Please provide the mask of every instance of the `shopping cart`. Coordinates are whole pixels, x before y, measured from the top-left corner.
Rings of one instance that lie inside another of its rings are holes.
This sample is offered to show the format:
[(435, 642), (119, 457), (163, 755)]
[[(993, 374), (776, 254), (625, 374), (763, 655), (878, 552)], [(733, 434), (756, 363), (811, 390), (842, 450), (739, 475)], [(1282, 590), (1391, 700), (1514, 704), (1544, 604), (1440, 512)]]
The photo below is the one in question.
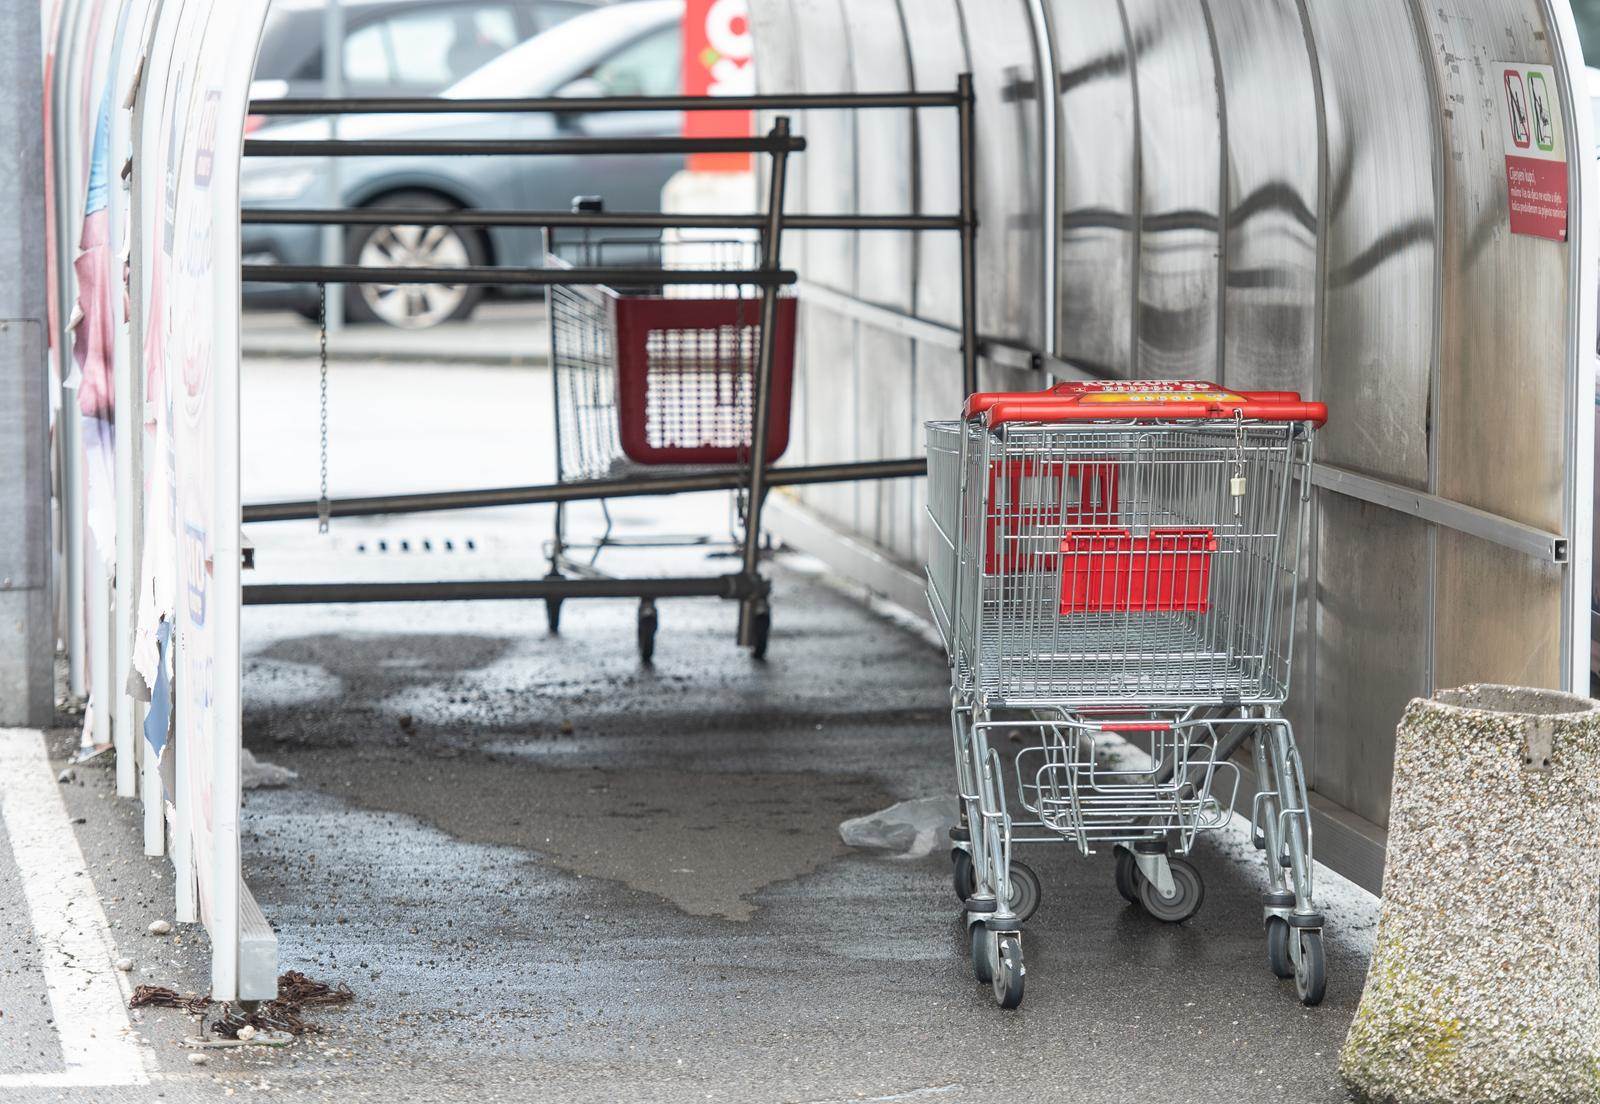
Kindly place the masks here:
[[(1325, 985), (1320, 916), (1313, 907), (1311, 840), (1304, 775), (1290, 723), (1280, 714), (1289, 686), (1304, 504), (1308, 499), (1312, 430), (1325, 420), (1325, 408), (1287, 392), (1231, 392), (1209, 383), (1066, 383), (1039, 394), (974, 394), (961, 421), (929, 422), (929, 601), (947, 648), (952, 678), (952, 725), (962, 820), (952, 831), (955, 887), (966, 909), (974, 971), (1003, 1007), (1016, 1007), (1023, 995), (1022, 925), (1041, 899), (1038, 876), (1011, 854), (1018, 843), (1070, 841), (1084, 854), (1115, 848), (1117, 890), (1159, 919), (1175, 923), (1195, 914), (1204, 895), (1200, 874), (1185, 858), (1199, 834), (1230, 823), (1243, 777), (1235, 755), (1253, 740), (1252, 838), (1266, 854), (1270, 890), (1264, 907), (1269, 961), (1278, 977), (1293, 977), (1304, 1004), (1319, 1004)], [(1023, 742), (1012, 763), (1010, 793), (995, 730)]]
[[(571, 241), (549, 240), (546, 267), (640, 267), (640, 286), (558, 285), (548, 291), (558, 482), (623, 479), (681, 471), (742, 468), (750, 465), (754, 409), (754, 384), (761, 334), (761, 289), (749, 285), (651, 287), (648, 274), (682, 268), (710, 271), (753, 270), (759, 262), (759, 241), (698, 239), (663, 243), (624, 238), (596, 239), (586, 233)], [(598, 499), (605, 529), (597, 539), (577, 546), (567, 539), (565, 504), (556, 506), (554, 536), (545, 549), (551, 578), (605, 578), (596, 564), (607, 548), (713, 546), (707, 534), (626, 539), (614, 534), (608, 502)], [(788, 446), (797, 306), (791, 294), (778, 298), (769, 405), (766, 464), (778, 461)], [(652, 658), (658, 615), (654, 597), (640, 599), (637, 640), (642, 659)], [(728, 544), (742, 545), (747, 497), (736, 493)], [(771, 619), (764, 611), (756, 614), (754, 655), (763, 656)], [(548, 628), (558, 631), (562, 598), (546, 598)]]

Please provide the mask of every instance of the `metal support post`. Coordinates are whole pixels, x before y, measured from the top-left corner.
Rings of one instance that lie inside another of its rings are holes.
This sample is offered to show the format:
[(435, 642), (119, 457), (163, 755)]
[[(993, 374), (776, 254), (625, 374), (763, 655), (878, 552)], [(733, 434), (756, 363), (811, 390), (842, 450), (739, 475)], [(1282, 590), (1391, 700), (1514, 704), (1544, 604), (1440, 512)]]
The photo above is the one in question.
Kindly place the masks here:
[(9, 77), (0, 84), (0, 269), (13, 277), (0, 282), (0, 472), (7, 473), (0, 483), (0, 725), (49, 725), (54, 709), (54, 607), (51, 582), (49, 408), (47, 391), (44, 172), (40, 5), (21, 3), (0, 6), (0, 58)]
[[(769, 392), (776, 341), (778, 286), (769, 282), (763, 289), (757, 366), (752, 388), (752, 428), (749, 493), (743, 554), (743, 575), (753, 580), (758, 578), (761, 516), (767, 485), (767, 448), (770, 421)], [(786, 116), (775, 117), (770, 136), (774, 139), (765, 228), (763, 232), (761, 269), (775, 274), (780, 264), (790, 119)], [(763, 595), (741, 602), (738, 638), (740, 646), (756, 646), (755, 618), (767, 612)]]
[(958, 135), (960, 170), (960, 193), (961, 339), (964, 394), (969, 395), (978, 391), (978, 353), (976, 287), (977, 276), (976, 247), (977, 218), (975, 196), (975, 105), (971, 74), (965, 73), (958, 77)]
[[(323, 92), (328, 98), (344, 98), (344, 72), (343, 55), (346, 25), (342, 0), (326, 0), (322, 22)], [(322, 228), (320, 248), (323, 266), (344, 264), (346, 226), (331, 224)], [(338, 287), (325, 297), (322, 324), (324, 334), (338, 334), (344, 329), (346, 288)], [(326, 168), (328, 202), (335, 205), (343, 204), (341, 158), (329, 157)], [(328, 138), (335, 143), (340, 139), (341, 114), (329, 114), (328, 119)]]

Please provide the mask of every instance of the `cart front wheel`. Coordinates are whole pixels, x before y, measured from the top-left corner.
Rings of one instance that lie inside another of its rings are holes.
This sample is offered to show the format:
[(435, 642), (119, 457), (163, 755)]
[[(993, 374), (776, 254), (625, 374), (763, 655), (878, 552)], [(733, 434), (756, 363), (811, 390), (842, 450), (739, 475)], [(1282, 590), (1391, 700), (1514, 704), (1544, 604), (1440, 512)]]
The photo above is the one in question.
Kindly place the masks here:
[(998, 1005), (1005, 1009), (1016, 1009), (1023, 999), (1025, 970), (1020, 938), (1012, 933), (998, 937), (995, 966), (991, 983), (993, 994)]
[[(559, 634), (561, 611), (563, 599), (559, 597), (545, 597), (545, 603), (548, 631), (552, 634)], [(563, 580), (564, 576), (557, 571), (553, 570), (543, 577), (545, 581), (556, 582)]]
[(1267, 918), (1266, 927), (1267, 953), (1269, 966), (1275, 976), (1283, 980), (1295, 975), (1295, 968), (1290, 955), (1290, 929), (1287, 921), (1277, 915)]
[(1203, 882), (1197, 870), (1185, 860), (1173, 858), (1168, 860), (1173, 882), (1172, 896), (1163, 895), (1152, 881), (1140, 878), (1140, 902), (1153, 917), (1168, 923), (1179, 923), (1191, 917), (1199, 910), (1204, 898)]
[(1115, 883), (1118, 893), (1131, 904), (1140, 904), (1139, 874), (1136, 861), (1132, 853), (1124, 848), (1118, 847), (1115, 853)]
[(998, 953), (997, 938), (982, 922), (971, 924), (970, 933), (971, 957), (974, 974), (979, 984), (992, 984), (996, 974), (996, 962)]
[(1322, 1003), (1326, 988), (1325, 960), (1321, 932), (1313, 928), (1299, 931), (1300, 957), (1294, 968), (1296, 990), (1302, 1004), (1308, 1007), (1314, 1007)]
[(1010, 909), (1018, 918), (1019, 922), (1024, 922), (1030, 918), (1039, 906), (1042, 896), (1042, 887), (1038, 875), (1028, 866), (1018, 861), (1010, 863), (1008, 879)]
[(767, 652), (771, 623), (770, 609), (762, 608), (752, 614), (751, 655), (758, 660), (764, 660)]
[(652, 662), (656, 632), (658, 625), (658, 615), (654, 601), (645, 598), (640, 604), (637, 623), (637, 636), (638, 648), (641, 661), (647, 664)]
[(951, 853), (952, 867), (952, 883), (957, 896), (963, 903), (976, 892), (976, 881), (973, 861), (969, 852), (962, 848), (954, 848)]

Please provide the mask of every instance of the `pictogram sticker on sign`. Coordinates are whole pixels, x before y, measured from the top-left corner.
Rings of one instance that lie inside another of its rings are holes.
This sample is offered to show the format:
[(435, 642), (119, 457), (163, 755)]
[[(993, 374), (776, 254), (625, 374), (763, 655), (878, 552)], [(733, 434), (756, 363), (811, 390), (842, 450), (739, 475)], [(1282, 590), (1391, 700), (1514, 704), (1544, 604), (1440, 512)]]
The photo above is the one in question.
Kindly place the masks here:
[(1501, 63), (1495, 67), (1499, 71), (1510, 229), (1514, 233), (1565, 241), (1568, 237), (1568, 170), (1560, 105), (1554, 71), (1550, 66)]

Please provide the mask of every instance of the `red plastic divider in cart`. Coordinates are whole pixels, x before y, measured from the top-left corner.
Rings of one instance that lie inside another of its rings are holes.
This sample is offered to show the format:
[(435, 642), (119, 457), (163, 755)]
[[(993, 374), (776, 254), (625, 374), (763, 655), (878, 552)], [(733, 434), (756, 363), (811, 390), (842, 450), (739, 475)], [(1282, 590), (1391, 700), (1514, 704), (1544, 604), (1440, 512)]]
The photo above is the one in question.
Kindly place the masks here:
[(1207, 612), (1210, 605), (1210, 580), (1212, 557), (1219, 547), (1214, 531), (1204, 528), (1154, 528), (1142, 536), (1122, 528), (1071, 530), (1062, 540), (1060, 607), (1062, 615), (1115, 612)]

